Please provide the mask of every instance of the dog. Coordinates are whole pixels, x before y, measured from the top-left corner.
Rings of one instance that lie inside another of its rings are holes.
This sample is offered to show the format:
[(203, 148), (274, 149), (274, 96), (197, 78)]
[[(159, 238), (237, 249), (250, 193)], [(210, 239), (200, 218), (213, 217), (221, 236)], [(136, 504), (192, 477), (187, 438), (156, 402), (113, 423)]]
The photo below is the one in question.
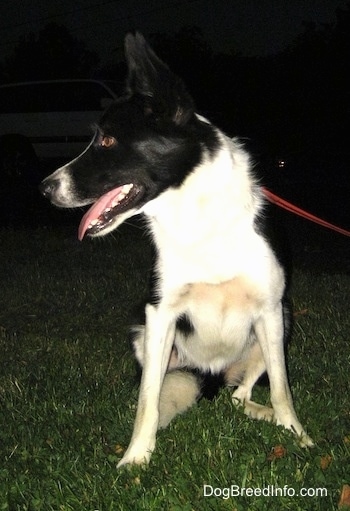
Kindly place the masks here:
[[(157, 428), (166, 426), (175, 416), (192, 406), (202, 394), (198, 373), (222, 374), (227, 385), (234, 387), (233, 402), (240, 405), (249, 417), (275, 422), (293, 432), (304, 447), (313, 444), (296, 416), (287, 377), (284, 346), (289, 327), (289, 315), (286, 303), (286, 281), (284, 269), (264, 233), (264, 200), (261, 188), (253, 175), (250, 157), (238, 140), (230, 138), (206, 119), (195, 112), (194, 103), (184, 84), (152, 50), (140, 33), (126, 35), (125, 50), (128, 72), (126, 93), (106, 110), (96, 128), (92, 141), (80, 156), (57, 170), (41, 183), (41, 192), (56, 206), (69, 208), (90, 205), (79, 226), (79, 239), (107, 235), (131, 216), (143, 214), (155, 245), (156, 257), (151, 297), (145, 308), (145, 322), (133, 328), (133, 344), (142, 372), (137, 411), (132, 437), (128, 448), (118, 465), (148, 463), (155, 446)], [(255, 403), (251, 398), (253, 386), (266, 371), (270, 380), (271, 407)]]

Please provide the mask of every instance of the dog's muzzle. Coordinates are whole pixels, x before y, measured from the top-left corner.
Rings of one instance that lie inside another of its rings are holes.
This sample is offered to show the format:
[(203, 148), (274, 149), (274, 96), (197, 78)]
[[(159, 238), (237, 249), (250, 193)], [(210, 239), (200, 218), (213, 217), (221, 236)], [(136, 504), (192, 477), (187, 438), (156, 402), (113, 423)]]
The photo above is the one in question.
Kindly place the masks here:
[(55, 194), (56, 194), (59, 187), (59, 182), (57, 179), (53, 179), (49, 177), (45, 179), (44, 179), (39, 186), (39, 190), (43, 196), (51, 201)]
[(59, 207), (67, 207), (65, 208), (76, 207), (87, 204), (92, 201), (82, 201), (75, 196), (72, 180), (66, 168), (58, 169), (58, 170), (43, 180), (39, 186), (39, 189), (43, 196), (49, 200), (55, 205)]

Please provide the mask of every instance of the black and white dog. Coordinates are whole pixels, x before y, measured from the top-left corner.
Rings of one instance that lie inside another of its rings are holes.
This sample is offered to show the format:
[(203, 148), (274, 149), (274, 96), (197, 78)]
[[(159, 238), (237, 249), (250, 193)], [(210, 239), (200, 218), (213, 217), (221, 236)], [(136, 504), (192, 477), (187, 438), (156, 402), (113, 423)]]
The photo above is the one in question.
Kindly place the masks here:
[[(78, 237), (106, 235), (132, 216), (142, 213), (146, 218), (156, 246), (157, 259), (154, 271), (156, 278), (153, 300), (145, 306), (146, 324), (133, 327), (135, 354), (143, 368), (137, 413), (131, 442), (119, 465), (148, 462), (155, 445), (157, 428), (166, 426), (174, 416), (194, 404), (201, 392), (193, 367), (203, 372), (223, 373), (227, 384), (235, 387), (232, 401), (242, 404), (246, 414), (254, 418), (273, 421), (292, 431), (303, 445), (312, 445), (294, 410), (286, 373), (284, 347), (288, 315), (284, 306), (285, 284), (284, 271), (261, 229), (263, 202), (262, 192), (252, 175), (249, 157), (237, 140), (228, 138), (207, 120), (195, 113), (193, 102), (184, 85), (155, 54), (140, 34), (126, 36), (126, 57), (129, 71), (126, 95), (111, 105), (101, 118), (91, 143), (82, 154), (44, 180), (41, 186), (42, 193), (58, 206), (71, 208), (93, 204), (82, 219)], [(251, 401), (252, 387), (266, 370), (269, 378), (272, 408)]]

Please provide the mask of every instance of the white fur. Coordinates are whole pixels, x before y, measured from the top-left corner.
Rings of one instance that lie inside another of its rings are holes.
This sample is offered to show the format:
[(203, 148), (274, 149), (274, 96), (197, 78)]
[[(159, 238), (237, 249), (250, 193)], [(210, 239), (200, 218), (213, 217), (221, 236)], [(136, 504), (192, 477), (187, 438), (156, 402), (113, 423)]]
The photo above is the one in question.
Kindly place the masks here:
[[(270, 264), (271, 250), (262, 238), (256, 234), (253, 228), (254, 217), (260, 209), (262, 201), (261, 196), (253, 196), (254, 185), (248, 173), (249, 160), (241, 148), (229, 139), (224, 139), (225, 145), (213, 162), (206, 161), (190, 175), (179, 190), (168, 190), (159, 197), (145, 206), (144, 211), (150, 218), (150, 226), (160, 253), (161, 272), (164, 284), (177, 288), (189, 282), (220, 283), (242, 274), (254, 274), (259, 279), (266, 278), (265, 266)], [(257, 252), (261, 253), (261, 257), (256, 257)]]
[[(180, 188), (167, 190), (143, 207), (158, 251), (159, 294), (160, 302), (156, 307), (148, 305), (146, 309), (146, 327), (138, 327), (135, 343), (136, 354), (143, 367), (139, 401), (133, 436), (129, 447), (119, 465), (147, 462), (155, 445), (155, 436), (159, 421), (159, 402), (164, 416), (171, 417), (178, 404), (169, 403), (169, 413), (164, 407), (166, 391), (162, 396), (162, 385), (174, 344), (179, 368), (185, 365), (215, 372), (226, 370), (233, 380), (242, 377), (242, 382), (233, 395), (234, 400), (243, 404), (248, 415), (275, 421), (293, 431), (306, 446), (313, 443), (305, 433), (295, 414), (288, 385), (284, 359), (282, 298), (285, 285), (283, 272), (268, 243), (254, 228), (254, 220), (262, 206), (262, 196), (251, 176), (249, 158), (237, 142), (220, 134), (221, 148), (213, 159), (206, 153), (202, 162), (186, 179)], [(270, 379), (272, 409), (251, 401), (252, 386), (266, 369)], [(190, 317), (196, 332), (187, 338), (175, 330), (176, 318), (185, 313)], [(188, 405), (192, 405), (194, 390), (190, 380)], [(172, 389), (176, 388), (176, 372), (172, 382)], [(181, 410), (188, 407), (182, 401)]]

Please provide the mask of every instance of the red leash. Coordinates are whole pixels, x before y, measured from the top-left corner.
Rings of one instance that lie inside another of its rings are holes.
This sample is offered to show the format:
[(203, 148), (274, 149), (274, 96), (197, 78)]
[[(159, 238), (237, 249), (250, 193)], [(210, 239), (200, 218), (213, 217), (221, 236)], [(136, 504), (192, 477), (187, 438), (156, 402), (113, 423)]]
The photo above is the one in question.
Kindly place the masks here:
[(296, 206), (276, 195), (267, 189), (263, 187), (262, 189), (264, 194), (271, 203), (275, 204), (284, 209), (290, 212), (307, 219), (324, 227), (328, 228), (346, 236), (350, 236), (350, 232), (346, 230), (332, 224)]

